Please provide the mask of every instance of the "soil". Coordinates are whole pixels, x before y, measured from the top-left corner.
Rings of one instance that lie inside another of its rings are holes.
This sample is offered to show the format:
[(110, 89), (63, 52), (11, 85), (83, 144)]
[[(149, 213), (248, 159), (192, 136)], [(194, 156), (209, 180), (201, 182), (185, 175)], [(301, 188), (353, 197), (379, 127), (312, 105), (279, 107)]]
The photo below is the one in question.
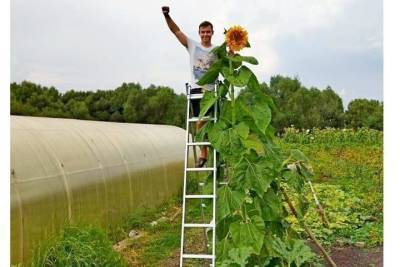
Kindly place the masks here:
[[(345, 247), (332, 247), (330, 250), (330, 255), (334, 262), (336, 263), (337, 267), (383, 267), (383, 246), (379, 247), (370, 249), (364, 249), (352, 246), (347, 246)], [(179, 256), (180, 251), (177, 250), (161, 265), (167, 267), (179, 267)], [(310, 245), (316, 253), (320, 254), (316, 247), (312, 245)], [(328, 262), (324, 262), (324, 266), (329, 266)]]
[[(383, 267), (383, 247), (379, 247), (370, 249), (364, 249), (352, 246), (348, 246), (346, 247), (335, 247), (331, 248), (330, 253), (331, 257), (338, 267)], [(327, 262), (325, 262), (325, 266), (329, 266)]]

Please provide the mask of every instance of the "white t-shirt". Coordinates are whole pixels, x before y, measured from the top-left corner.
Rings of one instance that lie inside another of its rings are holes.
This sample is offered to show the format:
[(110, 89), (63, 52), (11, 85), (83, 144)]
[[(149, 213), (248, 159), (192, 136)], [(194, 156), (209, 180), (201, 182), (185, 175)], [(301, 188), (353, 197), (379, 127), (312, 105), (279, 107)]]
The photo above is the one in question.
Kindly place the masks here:
[(202, 87), (207, 90), (214, 91), (214, 84), (209, 84), (202, 86), (197, 85), (197, 82), (204, 74), (210, 67), (217, 58), (215, 54), (210, 51), (217, 46), (212, 45), (207, 48), (201, 45), (201, 43), (195, 41), (189, 38), (188, 39), (188, 48), (187, 48), (190, 58), (191, 85), (193, 89), (194, 88)]

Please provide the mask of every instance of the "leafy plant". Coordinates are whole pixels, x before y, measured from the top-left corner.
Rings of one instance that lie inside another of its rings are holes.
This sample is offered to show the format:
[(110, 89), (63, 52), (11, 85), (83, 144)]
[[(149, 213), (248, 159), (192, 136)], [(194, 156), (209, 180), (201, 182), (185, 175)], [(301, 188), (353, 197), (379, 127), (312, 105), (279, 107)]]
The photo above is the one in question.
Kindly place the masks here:
[[(274, 130), (270, 123), (272, 118), (271, 111), (275, 108), (271, 97), (262, 90), (256, 76), (244, 63), (258, 64), (257, 60), (253, 57), (234, 54), (238, 47), (250, 46), (247, 40), (247, 33), (240, 32), (242, 28), (235, 27), (236, 34), (232, 34), (231, 29), (226, 31), (239, 40), (230, 40), (228, 36), (223, 44), (212, 50), (219, 58), (197, 84), (202, 85), (213, 83), (220, 73), (225, 79), (218, 84), (217, 93), (211, 92), (206, 92), (201, 102), (200, 116), (204, 116), (206, 112), (214, 103), (218, 103), (218, 119), (216, 123), (208, 122), (199, 134), (197, 139), (202, 139), (206, 133), (212, 145), (219, 153), (219, 166), (220, 179), (225, 180), (226, 184), (218, 188), (217, 214), (217, 261), (220, 266), (273, 266), (287, 264), (288, 260), (287, 255), (283, 253), (283, 248), (291, 248), (289, 266), (293, 258), (295, 262), (301, 265), (314, 260), (307, 256), (302, 257), (296, 253), (302, 253), (305, 245), (300, 245), (297, 234), (293, 231), (287, 221), (288, 213), (285, 207), (282, 193), (285, 187), (292, 189), (301, 196), (303, 192), (307, 177), (311, 174), (306, 157), (299, 150), (292, 150), (289, 158), (283, 159), (280, 148), (274, 144)], [(301, 221), (307, 211), (304, 198), (301, 206), (296, 210)], [(277, 250), (277, 244), (281, 245), (282, 250)], [(245, 89), (246, 93), (241, 93), (241, 89)]]

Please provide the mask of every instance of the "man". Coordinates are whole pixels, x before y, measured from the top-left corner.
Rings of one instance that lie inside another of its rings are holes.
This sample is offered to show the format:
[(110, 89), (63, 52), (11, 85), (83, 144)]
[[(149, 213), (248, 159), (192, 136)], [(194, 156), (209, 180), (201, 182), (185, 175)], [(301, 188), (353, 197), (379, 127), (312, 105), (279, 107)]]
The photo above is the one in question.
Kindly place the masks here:
[[(164, 6), (161, 8), (169, 28), (179, 41), (188, 51), (190, 59), (191, 81), (191, 94), (201, 93), (205, 90), (214, 90), (214, 86), (210, 84), (203, 86), (196, 85), (196, 83), (210, 67), (217, 58), (211, 51), (215, 46), (210, 43), (214, 32), (213, 29), (213, 25), (207, 21), (202, 22), (199, 26), (199, 35), (201, 42), (197, 42), (187, 37), (173, 21), (169, 14), (169, 6)], [(200, 155), (198, 160), (196, 163), (196, 167), (203, 167), (207, 160), (207, 147), (203, 146), (200, 150)], [(193, 109), (193, 114), (196, 118), (199, 116), (200, 106), (200, 99), (191, 101)], [(198, 121), (196, 124), (196, 129), (198, 130), (206, 123), (203, 121)], [(214, 110), (210, 109), (206, 115), (211, 114)]]

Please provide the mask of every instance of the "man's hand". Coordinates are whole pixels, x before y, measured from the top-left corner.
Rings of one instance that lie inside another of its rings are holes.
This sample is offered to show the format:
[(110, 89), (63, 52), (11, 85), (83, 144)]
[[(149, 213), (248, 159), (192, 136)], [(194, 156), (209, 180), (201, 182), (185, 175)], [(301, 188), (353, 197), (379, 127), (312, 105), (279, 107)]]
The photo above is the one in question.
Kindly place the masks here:
[(169, 6), (162, 6), (162, 11), (164, 15), (168, 15), (169, 13)]

